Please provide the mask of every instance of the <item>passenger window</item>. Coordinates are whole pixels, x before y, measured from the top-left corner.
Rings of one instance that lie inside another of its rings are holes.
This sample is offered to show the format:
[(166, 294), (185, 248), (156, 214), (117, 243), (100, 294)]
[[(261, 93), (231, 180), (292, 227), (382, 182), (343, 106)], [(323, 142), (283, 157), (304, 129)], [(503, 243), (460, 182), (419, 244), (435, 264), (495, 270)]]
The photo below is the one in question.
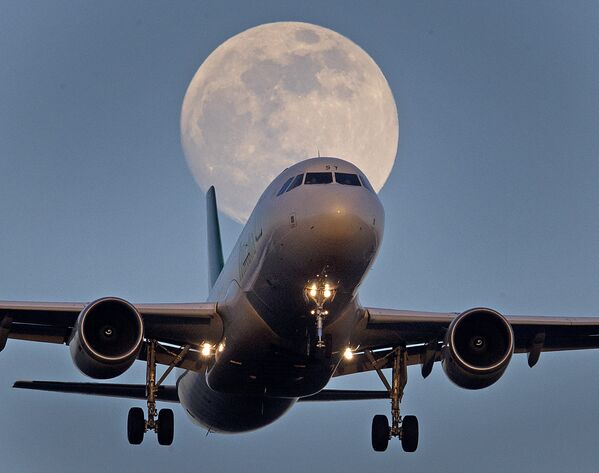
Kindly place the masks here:
[(286, 181), (276, 195), (279, 196), (283, 193), (284, 193), (290, 183), (293, 179), (293, 176)]
[(332, 178), (332, 173), (328, 172), (315, 172), (313, 173), (306, 173), (305, 184), (326, 184), (334, 182)]
[(355, 186), (359, 186), (361, 185), (357, 175), (355, 174), (346, 173), (342, 173), (336, 172), (335, 175), (335, 179), (337, 183), (345, 185)]
[(303, 174), (300, 174), (295, 177), (289, 186), (287, 190), (287, 192), (301, 185), (303, 180)]
[(374, 189), (372, 187), (366, 177), (362, 175), (359, 175), (361, 181), (363, 186), (370, 191), (374, 193), (375, 193)]

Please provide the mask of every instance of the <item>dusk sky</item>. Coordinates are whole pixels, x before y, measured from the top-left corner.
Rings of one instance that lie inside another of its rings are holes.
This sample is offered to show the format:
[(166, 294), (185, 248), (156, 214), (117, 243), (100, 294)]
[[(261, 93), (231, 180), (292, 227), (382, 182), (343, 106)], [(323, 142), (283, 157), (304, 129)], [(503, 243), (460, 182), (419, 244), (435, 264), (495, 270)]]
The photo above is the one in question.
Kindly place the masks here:
[[(599, 316), (599, 4), (594, 2), (390, 1), (365, 2), (267, 1), (240, 2), (60, 1), (0, 0), (0, 300), (88, 301), (111, 294), (136, 302), (202, 302), (208, 293), (204, 196), (189, 171), (181, 148), (179, 124), (182, 100), (189, 82), (206, 57), (226, 39), (248, 28), (275, 21), (303, 21), (329, 28), (349, 38), (372, 56), (386, 77), (396, 101), (400, 123), (399, 149), (392, 173), (379, 195), (387, 213), (383, 247), (359, 294), (364, 305), (417, 310), (460, 311), (484, 305), (506, 314)], [(125, 428), (128, 408), (144, 402), (11, 389), (15, 379), (89, 381), (73, 365), (66, 346), (9, 341), (0, 358), (0, 452), (4, 472), (199, 471), (230, 472), (432, 472), (595, 471), (599, 460), (599, 351), (541, 355), (540, 363), (531, 371), (524, 356), (515, 356), (502, 379), (486, 390), (466, 391), (452, 384), (438, 365), (426, 381), (411, 367), (401, 413), (419, 416), (420, 442), (417, 453), (405, 454), (395, 439), (384, 454), (372, 451), (369, 432), (373, 414), (389, 414), (388, 401), (302, 404), (263, 430), (241, 435), (210, 435), (190, 422), (182, 408), (175, 406), (175, 441), (171, 448), (160, 447), (152, 434), (139, 446), (128, 445)], [(334, 379), (329, 388), (382, 389), (373, 373)], [(225, 254), (232, 248), (242, 226), (221, 214)], [(145, 364), (139, 363), (114, 382), (144, 383)]]

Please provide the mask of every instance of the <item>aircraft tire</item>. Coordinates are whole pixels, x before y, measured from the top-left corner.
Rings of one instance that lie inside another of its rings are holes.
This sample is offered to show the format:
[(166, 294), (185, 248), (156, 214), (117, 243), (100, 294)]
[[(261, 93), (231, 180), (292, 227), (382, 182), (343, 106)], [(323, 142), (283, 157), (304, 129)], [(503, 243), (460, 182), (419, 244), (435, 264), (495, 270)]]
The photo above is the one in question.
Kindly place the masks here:
[(144, 413), (143, 409), (138, 407), (134, 407), (129, 410), (127, 422), (127, 434), (129, 443), (133, 445), (138, 445), (142, 443), (144, 437), (145, 429), (145, 424)]
[(174, 415), (172, 409), (160, 409), (158, 417), (158, 428), (157, 435), (159, 444), (168, 446), (172, 444), (174, 437)]
[(375, 415), (372, 422), (372, 446), (375, 451), (380, 452), (384, 451), (387, 449), (389, 441), (389, 426), (387, 417), (384, 415)]
[(419, 436), (419, 428), (418, 421), (416, 416), (404, 416), (402, 422), (402, 426), (401, 441), (402, 447), (405, 452), (415, 452), (417, 448), (418, 444)]

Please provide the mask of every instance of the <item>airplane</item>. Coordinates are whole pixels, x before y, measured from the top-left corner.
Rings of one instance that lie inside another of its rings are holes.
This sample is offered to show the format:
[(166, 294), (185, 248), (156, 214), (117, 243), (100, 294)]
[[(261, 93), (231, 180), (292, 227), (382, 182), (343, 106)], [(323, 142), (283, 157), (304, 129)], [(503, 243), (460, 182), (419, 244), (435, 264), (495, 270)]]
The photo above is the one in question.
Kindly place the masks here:
[[(355, 165), (339, 158), (321, 157), (304, 160), (284, 170), (263, 192), (228, 258), (224, 264), (214, 186), (207, 191), (207, 234), (210, 289), (206, 303), (135, 304), (117, 297), (104, 297), (88, 303), (0, 301), (0, 351), (9, 339), (68, 344), (74, 365), (84, 374), (98, 380), (118, 377), (138, 359), (146, 363), (146, 378), (143, 384), (125, 384), (42, 381), (16, 381), (17, 388), (140, 399), (147, 402), (146, 413), (140, 406), (129, 409), (126, 437), (131, 444), (141, 444), (147, 431), (155, 431), (159, 445), (171, 445), (174, 437), (174, 417), (172, 409), (157, 409), (157, 401), (180, 403), (191, 420), (211, 432), (234, 433), (252, 431), (276, 421), (297, 402), (390, 399), (391, 422), (386, 415), (374, 415), (370, 431), (373, 450), (385, 452), (391, 439), (398, 438), (405, 452), (414, 452), (418, 447), (419, 425), (415, 415), (401, 416), (400, 406), (407, 380), (407, 366), (418, 365), (425, 379), (438, 361), (451, 381), (464, 389), (482, 389), (500, 380), (514, 353), (526, 353), (530, 368), (538, 362), (541, 352), (599, 348), (599, 317), (508, 316), (483, 306), (459, 312), (426, 312), (362, 306), (357, 293), (382, 244), (385, 210), (364, 173)], [(339, 390), (326, 388), (331, 378), (367, 371), (377, 372), (384, 390)], [(177, 373), (175, 386), (163, 384), (173, 369)], [(157, 380), (157, 364), (167, 368)]]

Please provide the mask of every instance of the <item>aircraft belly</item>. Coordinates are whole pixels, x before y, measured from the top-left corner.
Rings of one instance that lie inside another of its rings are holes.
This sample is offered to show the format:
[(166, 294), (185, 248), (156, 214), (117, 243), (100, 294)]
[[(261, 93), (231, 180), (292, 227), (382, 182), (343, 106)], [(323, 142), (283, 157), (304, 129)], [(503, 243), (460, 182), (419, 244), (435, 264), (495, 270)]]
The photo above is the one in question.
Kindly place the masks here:
[[(312, 394), (322, 389), (328, 382), (338, 361), (336, 358), (318, 359), (309, 356), (305, 327), (293, 336), (282, 336), (275, 332), (256, 309), (245, 293), (240, 292), (228, 300), (220, 309), (230, 321), (226, 326), (223, 352), (217, 351), (214, 365), (208, 370), (207, 383), (214, 390), (222, 393), (296, 397)], [(289, 319), (288, 324), (302, 327), (294, 321)]]
[(188, 372), (179, 379), (177, 386), (181, 404), (194, 422), (211, 431), (225, 433), (238, 433), (250, 431), (266, 426), (279, 418), (293, 406), (297, 400), (293, 398), (273, 398), (261, 395), (234, 394), (217, 392), (210, 388), (203, 373)]

